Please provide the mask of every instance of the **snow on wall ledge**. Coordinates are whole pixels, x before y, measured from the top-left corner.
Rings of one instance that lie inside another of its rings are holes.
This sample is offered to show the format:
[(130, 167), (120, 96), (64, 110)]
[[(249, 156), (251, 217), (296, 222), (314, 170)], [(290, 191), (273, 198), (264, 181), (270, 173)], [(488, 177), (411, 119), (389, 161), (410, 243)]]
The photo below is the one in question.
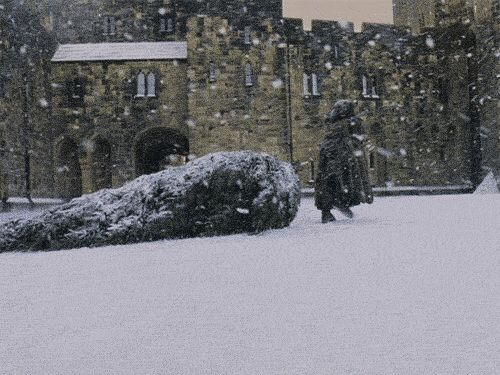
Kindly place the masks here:
[(11, 251), (39, 251), (131, 243), (163, 239), (221, 235), (247, 232), (252, 233), (288, 226), (296, 216), (300, 202), (300, 191), (299, 180), (291, 165), (264, 154), (247, 151), (210, 154), (180, 167), (173, 167), (152, 175), (142, 176), (120, 188), (104, 190), (75, 199), (68, 203), (50, 210), (32, 219), (11, 221), (0, 227), (0, 252)]

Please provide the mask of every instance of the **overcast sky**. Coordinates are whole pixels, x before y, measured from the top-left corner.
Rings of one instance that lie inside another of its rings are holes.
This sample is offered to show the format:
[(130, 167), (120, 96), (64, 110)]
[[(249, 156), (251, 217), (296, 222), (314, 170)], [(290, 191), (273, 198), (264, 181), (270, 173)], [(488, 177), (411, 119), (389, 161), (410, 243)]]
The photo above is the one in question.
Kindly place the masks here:
[(325, 19), (351, 21), (358, 25), (362, 22), (392, 23), (392, 0), (284, 0), (285, 16), (292, 17), (304, 18), (307, 24), (310, 19)]

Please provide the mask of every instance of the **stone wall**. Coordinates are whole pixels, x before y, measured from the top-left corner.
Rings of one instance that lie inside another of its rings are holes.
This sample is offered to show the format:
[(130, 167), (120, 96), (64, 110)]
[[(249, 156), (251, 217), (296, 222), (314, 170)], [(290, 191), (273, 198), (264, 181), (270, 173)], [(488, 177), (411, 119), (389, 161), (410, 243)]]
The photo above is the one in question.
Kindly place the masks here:
[(258, 28), (252, 28), (250, 38), (245, 42), (245, 33), (240, 30), (231, 30), (227, 20), (215, 17), (196, 17), (188, 20), (189, 90), (189, 121), (192, 152), (199, 156), (215, 151), (249, 149), (267, 152), (285, 160), (290, 160), (287, 152), (285, 90), (284, 73), (285, 53), (281, 36), (274, 31), (272, 21), (262, 23)]
[[(81, 167), (83, 194), (95, 190), (95, 184), (92, 180), (92, 170), (96, 168), (92, 160), (92, 154), (95, 150), (96, 140), (111, 147), (112, 187), (119, 186), (136, 176), (138, 170), (136, 153), (137, 142), (152, 129), (164, 128), (181, 137), (187, 138), (188, 132), (185, 121), (187, 116), (186, 61), (175, 61), (150, 62), (152, 61), (100, 63), (63, 63), (54, 65), (51, 79), (53, 90), (54, 160), (65, 159), (60, 146), (69, 139), (78, 146), (78, 157)], [(137, 77), (142, 71), (146, 75), (153, 72), (156, 79), (156, 97), (137, 97)], [(76, 79), (81, 88), (76, 99), (74, 93)]]
[[(369, 134), (366, 153), (373, 183), (380, 186), (389, 183), (397, 185), (462, 184), (470, 182), (470, 161), (469, 144), (471, 135), (467, 130), (467, 84), (450, 78), (465, 74), (467, 67), (438, 57), (437, 47), (426, 40), (440, 39), (435, 35), (414, 38), (401, 29), (380, 25), (365, 25), (362, 33), (355, 34), (351, 25), (336, 22), (314, 21), (312, 32), (305, 32), (295, 20), (285, 20), (295, 26), (292, 33), (268, 21), (267, 30), (253, 30), (251, 43), (245, 46), (242, 32), (229, 31), (228, 21), (219, 18), (190, 18), (188, 25), (189, 57), (189, 120), (193, 149), (198, 156), (223, 149), (252, 149), (265, 151), (296, 164), (304, 185), (311, 185), (316, 171), (319, 144), (328, 130), (324, 124), (324, 118), (335, 101), (344, 98), (354, 100), (364, 123), (364, 133)], [(363, 95), (363, 75), (376, 79), (376, 94)], [(245, 84), (245, 64), (252, 66), (254, 83), (249, 88)], [(211, 83), (210, 66), (216, 68), (216, 79)]]
[[(448, 0), (444, 1), (430, 0), (414, 2), (403, 0), (394, 0), (394, 17), (396, 25), (409, 26), (416, 35), (430, 31), (423, 27), (420, 20), (426, 19), (425, 27), (463, 30), (464, 25), (475, 33), (476, 44), (473, 57), (477, 64), (477, 82), (471, 83), (478, 88), (474, 97), (478, 107), (480, 126), (480, 154), (483, 176), (490, 170), (500, 171), (500, 151), (499, 146), (500, 132), (498, 123), (500, 116), (499, 109), (498, 78), (500, 70), (498, 60), (495, 56), (498, 52), (499, 38), (500, 33), (499, 26), (500, 6), (498, 0)], [(454, 60), (448, 62), (454, 65)]]

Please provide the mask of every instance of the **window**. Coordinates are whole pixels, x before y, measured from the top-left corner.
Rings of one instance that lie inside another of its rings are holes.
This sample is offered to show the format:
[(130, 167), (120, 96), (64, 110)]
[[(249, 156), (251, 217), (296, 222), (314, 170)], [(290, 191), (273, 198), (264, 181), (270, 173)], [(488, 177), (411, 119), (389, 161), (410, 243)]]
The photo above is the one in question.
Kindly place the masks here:
[(74, 80), (69, 83), (69, 87), (68, 92), (69, 98), (68, 98), (71, 105), (79, 106), (83, 105), (85, 93), (84, 90), (84, 84), (80, 78), (75, 78)]
[(417, 96), (421, 96), (426, 92), (422, 89), (422, 85), (420, 81), (419, 80), (415, 80), (414, 85), (415, 91)]
[(160, 19), (160, 23), (159, 28), (160, 33), (172, 33), (175, 31), (174, 26), (174, 21), (172, 17), (161, 16)]
[(251, 30), (250, 26), (246, 26), (244, 30), (244, 44), (249, 45), (251, 44)]
[(310, 74), (311, 75), (304, 73), (303, 76), (303, 95), (307, 97), (311, 96), (320, 96), (318, 75), (314, 73)]
[(142, 72), (140, 72), (137, 77), (137, 90), (136, 97), (145, 97), (146, 93), (146, 81), (145, 74)]
[(419, 114), (423, 115), (427, 115), (428, 105), (427, 97), (422, 97), (420, 98), (419, 99), (418, 106), (418, 110)]
[(314, 183), (315, 179), (315, 164), (314, 160), (310, 160), (309, 162), (310, 170), (309, 182), (312, 183)]
[(305, 73), (303, 75), (303, 95), (306, 96), (310, 96), (311, 94), (310, 90), (309, 89), (309, 75)]
[(369, 95), (369, 91), (368, 84), (369, 86), (368, 79), (365, 75), (364, 75), (362, 76), (363, 94), (364, 96), (368, 96)]
[(340, 46), (337, 44), (335, 44), (334, 47), (334, 57), (337, 61), (340, 57)]
[(0, 157), (4, 157), (7, 149), (6, 148), (6, 141), (2, 138), (4, 138), (3, 134), (0, 133)]
[(445, 161), (447, 160), (445, 150), (445, 146), (441, 146), (439, 152), (439, 156), (440, 160), (444, 162)]
[(116, 31), (116, 26), (115, 17), (113, 16), (105, 16), (104, 19), (104, 30), (103, 34), (106, 35), (115, 35)]
[(364, 97), (371, 98), (379, 98), (377, 87), (377, 82), (375, 77), (371, 76), (363, 75), (362, 78), (362, 93)]
[[(203, 35), (204, 30), (205, 26), (205, 18), (203, 17), (198, 17), (197, 20), (197, 31), (196, 33), (197, 37), (202, 37)], [(208, 7), (208, 4), (207, 5)]]
[(253, 73), (253, 69), (252, 67), (248, 62), (245, 67), (245, 86), (249, 87), (253, 86), (253, 80), (254, 82)]
[(442, 77), (441, 77), (439, 78), (438, 79), (438, 89), (439, 99), (443, 104), (448, 102), (449, 97), (448, 90), (448, 83), (446, 79)]
[(216, 82), (217, 78), (217, 68), (215, 63), (214, 62), (210, 62), (209, 73), (209, 82), (214, 83), (212, 82)]
[(371, 169), (375, 169), (375, 154), (373, 151), (369, 153), (369, 168)]
[(145, 97), (152, 98), (156, 97), (156, 75), (152, 72), (145, 74), (144, 72), (140, 72), (136, 78), (136, 98), (143, 98)]
[(318, 78), (317, 74), (312, 73), (314, 74), (311, 75), (312, 79), (312, 92), (313, 96), (318, 96), (320, 95), (318, 87)]
[(154, 73), (150, 72), (147, 77), (147, 96), (150, 97), (156, 97), (156, 78)]
[(76, 99), (82, 98), (84, 95), (83, 89), (83, 85), (80, 79), (78, 78), (74, 80), (74, 86), (73, 90), (72, 97)]

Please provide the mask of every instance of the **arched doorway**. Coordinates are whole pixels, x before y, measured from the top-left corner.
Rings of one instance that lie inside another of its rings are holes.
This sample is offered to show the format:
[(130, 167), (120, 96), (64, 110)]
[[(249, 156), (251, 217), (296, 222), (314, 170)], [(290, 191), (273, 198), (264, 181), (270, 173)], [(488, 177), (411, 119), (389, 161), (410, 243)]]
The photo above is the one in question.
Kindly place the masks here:
[(75, 141), (69, 138), (65, 138), (60, 142), (57, 152), (56, 169), (57, 193), (60, 198), (67, 199), (78, 197), (82, 195), (82, 176), (79, 158), (78, 145)]
[(93, 150), (91, 156), (92, 190), (97, 191), (103, 189), (112, 187), (112, 149), (110, 144), (107, 140), (100, 138), (96, 138), (93, 142)]
[(187, 138), (175, 130), (160, 127), (147, 130), (138, 137), (135, 146), (135, 157), (136, 175), (141, 175), (155, 173), (163, 169), (167, 166), (172, 164), (172, 157), (176, 156), (180, 157), (189, 155), (189, 142)]

